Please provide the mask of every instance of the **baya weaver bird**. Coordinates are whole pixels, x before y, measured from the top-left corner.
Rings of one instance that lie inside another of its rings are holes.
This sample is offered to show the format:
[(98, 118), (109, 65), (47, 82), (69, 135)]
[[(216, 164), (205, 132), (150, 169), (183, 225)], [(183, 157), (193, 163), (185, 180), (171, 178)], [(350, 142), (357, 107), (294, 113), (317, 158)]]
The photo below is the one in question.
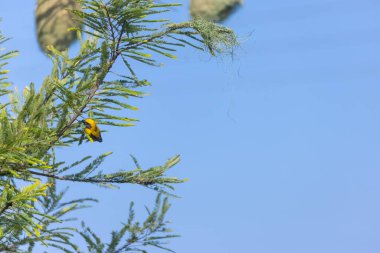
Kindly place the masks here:
[(80, 143), (79, 143), (80, 145), (83, 139), (85, 133), (91, 142), (98, 141), (98, 142), (102, 142), (102, 139), (100, 130), (96, 123), (93, 119), (87, 118), (87, 119), (80, 121), (85, 124), (85, 127), (84, 132), (81, 137)]

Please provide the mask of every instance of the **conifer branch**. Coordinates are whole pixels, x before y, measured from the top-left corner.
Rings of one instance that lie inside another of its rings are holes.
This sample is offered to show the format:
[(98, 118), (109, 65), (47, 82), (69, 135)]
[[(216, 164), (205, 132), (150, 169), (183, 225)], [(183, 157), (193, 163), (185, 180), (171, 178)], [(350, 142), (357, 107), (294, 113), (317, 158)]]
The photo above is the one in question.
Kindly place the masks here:
[(28, 171), (32, 175), (55, 179), (62, 181), (80, 182), (85, 183), (91, 183), (106, 186), (112, 186), (116, 184), (126, 184), (124, 183), (136, 184), (170, 195), (167, 191), (167, 189), (174, 190), (172, 184), (184, 183), (187, 179), (179, 179), (175, 177), (167, 177), (165, 174), (168, 170), (174, 166), (180, 161), (180, 157), (176, 156), (168, 160), (164, 165), (153, 167), (143, 170), (140, 166), (135, 158), (133, 157), (136, 167), (136, 169), (128, 170), (105, 174), (101, 173), (91, 176), (90, 175), (103, 161), (105, 157), (112, 153), (107, 153), (97, 158), (83, 169), (75, 174), (65, 175), (61, 175), (60, 173), (64, 172), (73, 167), (80, 164), (83, 160), (75, 163), (75, 165), (71, 165), (67, 167), (57, 171), (57, 173), (50, 173), (33, 170)]
[[(3, 69), (6, 63), (0, 63), (0, 96), (10, 94), (9, 103), (0, 104), (0, 251), (19, 252), (32, 252), (34, 245), (40, 243), (70, 253), (82, 251), (70, 241), (77, 230), (69, 226), (60, 226), (58, 222), (70, 220), (62, 217), (68, 213), (88, 206), (83, 203), (94, 199), (84, 198), (61, 203), (64, 192), (56, 192), (55, 181), (64, 181), (112, 186), (125, 183), (138, 184), (168, 195), (175, 189), (173, 185), (187, 181), (166, 175), (167, 171), (179, 162), (179, 155), (169, 159), (164, 165), (142, 169), (134, 157), (135, 168), (104, 174), (97, 169), (111, 152), (100, 155), (79, 169), (76, 169), (92, 156), (87, 156), (64, 167), (64, 162), (58, 162), (54, 151), (55, 147), (70, 147), (76, 142), (83, 129), (78, 122), (86, 113), (100, 125), (130, 127), (136, 119), (125, 117), (124, 110), (138, 110), (124, 100), (132, 97), (139, 98), (145, 94), (138, 89), (151, 84), (146, 79), (139, 79), (134, 69), (134, 62), (155, 66), (159, 65), (153, 57), (158, 54), (171, 58), (177, 57), (173, 53), (178, 48), (188, 46), (207, 51), (213, 55), (232, 52), (237, 43), (236, 37), (230, 29), (207, 21), (198, 19), (176, 24), (170, 23), (165, 19), (154, 19), (154, 15), (166, 12), (173, 4), (157, 4), (152, 0), (79, 0), (83, 8), (73, 10), (86, 29), (77, 29), (81, 47), (77, 56), (70, 58), (68, 51), (59, 51), (52, 47), (50, 49), (53, 66), (51, 73), (37, 90), (33, 83), (19, 93), (6, 89), (12, 84), (6, 80), (8, 71)], [(88, 228), (81, 235), (89, 245), (87, 249), (91, 252), (114, 252), (119, 253), (127, 251), (144, 252), (147, 245), (167, 250), (164, 240), (175, 237), (166, 226), (167, 222), (164, 217), (170, 205), (158, 196), (155, 207), (143, 223), (135, 222), (131, 204), (129, 220), (119, 231), (113, 231), (110, 244), (103, 244), (100, 238)], [(118, 79), (110, 78), (109, 74), (118, 60), (124, 63), (127, 74), (116, 74)], [(13, 57), (16, 51), (0, 55), (0, 61)], [(20, 189), (18, 183), (19, 179), (28, 185)], [(81, 33), (87, 34), (86, 39), (82, 41)], [(0, 35), (0, 44), (6, 40)], [(40, 182), (41, 178), (47, 180), (46, 184)], [(117, 115), (117, 111), (124, 113)]]
[[(152, 179), (137, 176), (123, 179), (124, 178), (110, 179), (103, 179), (95, 177), (83, 178), (79, 178), (60, 176), (54, 174), (38, 172), (39, 171), (31, 171), (29, 172), (33, 175), (41, 176), (54, 179), (63, 181), (80, 182), (86, 183), (105, 184), (122, 184), (126, 183), (137, 184), (145, 186), (148, 186), (157, 184), (157, 179), (155, 178), (150, 178)], [(167, 179), (163, 179), (165, 180), (161, 183), (180, 183), (185, 181), (186, 180)], [(0, 213), (1, 215), (1, 211), (0, 209)]]
[(183, 29), (188, 28), (192, 28), (192, 23), (190, 22), (185, 22), (181, 23), (175, 24), (170, 24), (169, 27), (162, 31), (158, 33), (152, 35), (148, 38), (142, 41), (135, 43), (131, 42), (126, 45), (125, 50), (129, 50), (134, 49), (140, 46), (159, 38), (163, 38), (162, 37), (174, 32), (174, 31)]
[(86, 103), (80, 107), (79, 111), (75, 113), (67, 124), (67, 125), (63, 127), (63, 129), (58, 132), (56, 141), (58, 141), (73, 124), (82, 113), (91, 101), (92, 99), (95, 95), (98, 90), (101, 83), (103, 83), (105, 77), (112, 67), (114, 63), (117, 58), (116, 54), (110, 61), (108, 65), (106, 70), (102, 74), (103, 78), (99, 79), (97, 79), (89, 95), (87, 96)]
[(86, 240), (90, 252), (102, 249), (98, 252), (111, 253), (134, 252), (148, 252), (144, 249), (150, 246), (165, 250), (171, 252), (175, 252), (164, 246), (167, 242), (165, 240), (178, 237), (176, 234), (172, 234), (170, 229), (166, 227), (170, 222), (166, 220), (166, 214), (170, 207), (167, 197), (162, 200), (161, 194), (157, 194), (155, 206), (152, 211), (147, 208), (148, 215), (144, 221), (144, 222), (135, 222), (134, 203), (130, 204), (128, 221), (123, 226), (120, 230), (113, 231), (111, 234), (111, 240), (109, 243), (105, 243), (89, 228), (84, 226), (84, 231), (79, 234)]

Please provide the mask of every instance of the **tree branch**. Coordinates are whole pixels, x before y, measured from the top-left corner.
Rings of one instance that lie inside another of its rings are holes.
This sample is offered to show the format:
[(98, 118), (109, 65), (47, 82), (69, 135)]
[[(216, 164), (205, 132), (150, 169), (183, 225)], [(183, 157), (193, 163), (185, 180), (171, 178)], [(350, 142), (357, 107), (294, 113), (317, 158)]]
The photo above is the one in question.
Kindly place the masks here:
[(5, 206), (0, 210), (0, 215), (1, 215), (9, 208), (14, 204), (11, 202), (7, 202)]
[[(116, 38), (112, 38), (116, 44), (116, 48), (112, 52), (112, 56), (108, 63), (107, 67), (102, 73), (100, 78), (96, 80), (95, 84), (92, 89), (86, 100), (85, 104), (79, 109), (77, 113), (74, 114), (66, 126), (64, 127), (58, 132), (56, 140), (51, 144), (53, 145), (72, 125), (82, 113), (87, 106), (91, 100), (95, 95), (99, 88), (101, 83), (102, 83), (115, 62), (122, 52), (118, 50), (121, 43), (121, 39), (125, 30), (125, 23), (121, 30), (118, 40), (116, 42)], [(135, 48), (141, 45), (166, 35), (176, 30), (186, 28), (191, 28), (191, 22), (183, 22), (185, 23), (171, 25), (166, 29), (160, 33), (154, 34), (149, 38), (143, 41), (136, 43), (129, 44), (125, 48), (126, 50)], [(111, 27), (112, 25), (111, 20), (109, 20)]]
[(154, 34), (149, 38), (140, 42), (134, 43), (130, 43), (123, 49), (127, 50), (135, 48), (148, 42), (154, 41), (153, 40), (164, 36), (176, 30), (182, 29), (185, 28), (192, 28), (192, 26), (191, 22), (182, 22), (184, 23), (177, 24), (173, 24), (171, 25), (166, 29), (158, 33)]
[(148, 180), (141, 178), (139, 180), (138, 176), (133, 179), (133, 178), (128, 179), (121, 180), (123, 179), (106, 179), (92, 178), (94, 177), (88, 178), (73, 178), (51, 174), (48, 174), (35, 171), (30, 171), (31, 174), (51, 178), (53, 178), (57, 180), (66, 181), (76, 182), (95, 183), (101, 184), (103, 183), (116, 184), (128, 183), (144, 185), (145, 186), (157, 184), (154, 180)]

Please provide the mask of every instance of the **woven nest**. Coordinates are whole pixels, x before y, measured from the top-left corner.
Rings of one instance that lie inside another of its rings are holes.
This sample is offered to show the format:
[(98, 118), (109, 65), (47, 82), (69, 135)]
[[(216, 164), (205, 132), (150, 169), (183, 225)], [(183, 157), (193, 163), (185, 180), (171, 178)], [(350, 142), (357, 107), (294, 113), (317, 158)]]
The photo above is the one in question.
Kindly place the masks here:
[(73, 19), (73, 14), (68, 10), (73, 9), (77, 10), (81, 8), (79, 4), (74, 0), (38, 0), (37, 7), (35, 12), (36, 22), (38, 41), (40, 46), (42, 50), (47, 51), (46, 45), (53, 45), (57, 49), (61, 51), (66, 49), (76, 38), (76, 32), (67, 30), (72, 27), (77, 27), (81, 24)]
[(231, 13), (235, 11), (238, 6), (242, 4), (243, 0), (190, 0), (190, 13), (192, 17), (200, 17), (212, 21), (219, 22), (224, 20), (231, 15)]

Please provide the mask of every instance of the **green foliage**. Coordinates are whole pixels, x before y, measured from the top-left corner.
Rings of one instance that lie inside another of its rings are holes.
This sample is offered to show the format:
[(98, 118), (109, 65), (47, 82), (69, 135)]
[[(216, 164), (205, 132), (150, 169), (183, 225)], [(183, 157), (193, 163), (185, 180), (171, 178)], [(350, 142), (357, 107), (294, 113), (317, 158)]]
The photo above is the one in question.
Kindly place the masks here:
[(154, 247), (173, 252), (173, 251), (166, 247), (167, 239), (178, 237), (178, 235), (172, 234), (170, 229), (166, 227), (170, 222), (165, 220), (165, 216), (170, 207), (167, 197), (162, 200), (160, 193), (156, 199), (155, 207), (151, 210), (147, 209), (148, 215), (144, 222), (136, 222), (135, 220), (134, 203), (132, 202), (129, 209), (129, 217), (127, 223), (123, 225), (121, 229), (111, 233), (111, 239), (109, 243), (104, 243), (99, 236), (98, 236), (88, 227), (83, 224), (83, 230), (80, 234), (84, 238), (88, 245), (88, 252), (93, 253), (110, 253), (133, 252), (147, 252), (145, 248)]
[[(43, 218), (43, 214), (37, 212), (32, 204), (36, 202), (38, 197), (44, 195), (49, 184), (42, 184), (37, 180), (33, 183), (18, 190), (11, 180), (1, 181), (0, 212), (0, 245), (4, 248), (8, 247), (13, 249), (15, 246), (15, 242), (17, 242), (20, 235), (24, 233), (29, 237), (33, 235), (39, 238), (42, 227), (37, 220)], [(49, 219), (55, 219), (52, 217), (45, 217)], [(33, 216), (37, 219), (32, 219)]]
[[(152, 167), (147, 169), (142, 169), (139, 165), (136, 159), (132, 157), (136, 167), (131, 170), (123, 170), (112, 173), (105, 174), (101, 171), (94, 175), (92, 174), (101, 164), (107, 156), (111, 155), (113, 153), (109, 152), (99, 156), (81, 170), (72, 174), (64, 174), (68, 172), (92, 157), (88, 156), (68, 166), (63, 167), (58, 170), (56, 174), (46, 174), (33, 171), (32, 174), (53, 178), (57, 180), (62, 180), (76, 182), (83, 182), (97, 184), (106, 187), (114, 187), (118, 184), (125, 183), (138, 184), (165, 194), (170, 195), (170, 193), (166, 190), (174, 190), (173, 184), (181, 183), (187, 181), (173, 177), (166, 177), (165, 172), (177, 164), (180, 160), (179, 154), (169, 159), (164, 165)], [(59, 165), (63, 165), (65, 163), (59, 163)]]
[[(47, 183), (39, 187), (39, 181), (30, 186), (23, 188), (22, 192), (28, 192), (27, 196), (31, 196), (32, 200), (31, 205), (26, 205), (30, 210), (22, 210), (18, 207), (12, 206), (18, 212), (9, 212), (13, 214), (22, 215), (22, 218), (28, 222), (24, 233), (20, 230), (15, 233), (12, 231), (5, 233), (3, 238), (4, 244), (0, 244), (4, 250), (6, 244), (11, 244), (6, 248), (18, 248), (27, 246), (28, 250), (25, 252), (31, 252), (36, 243), (40, 243), (43, 245), (60, 249), (69, 247), (73, 250), (79, 250), (78, 247), (71, 242), (72, 238), (77, 231), (76, 229), (62, 224), (76, 219), (66, 217), (69, 213), (89, 206), (85, 202), (96, 202), (96, 199), (85, 198), (74, 200), (67, 202), (62, 201), (66, 191), (57, 192), (55, 181), (50, 178)], [(20, 221), (12, 217), (16, 225), (21, 225), (23, 220)], [(20, 204), (20, 200), (14, 200), (10, 203), (15, 203)], [(9, 222), (5, 222), (7, 228), (11, 228)], [(36, 194), (32, 191), (38, 191), (39, 194)]]
[[(17, 51), (12, 51), (4, 53), (2, 53), (3, 49), (4, 48), (0, 48), (0, 97), (10, 93), (11, 92), (7, 89), (11, 84), (7, 81), (8, 77), (5, 75), (10, 71), (4, 68), (8, 63), (4, 61), (16, 56), (18, 53)], [(3, 36), (0, 31), (0, 45), (1, 45), (8, 40), (8, 39)], [(4, 108), (7, 104), (4, 104), (0, 103), (0, 109)]]
[[(77, 144), (83, 132), (83, 125), (79, 122), (86, 117), (93, 118), (100, 126), (132, 127), (138, 120), (129, 116), (128, 112), (138, 109), (129, 103), (131, 97), (142, 98), (145, 94), (141, 88), (150, 85), (149, 81), (139, 78), (134, 69), (137, 62), (153, 66), (160, 66), (153, 56), (162, 55), (174, 59), (176, 50), (188, 45), (197, 49), (206, 50), (213, 55), (231, 52), (237, 43), (234, 33), (228, 28), (203, 20), (197, 19), (181, 23), (172, 23), (162, 18), (168, 10), (178, 4), (157, 4), (150, 0), (81, 0), (82, 10), (73, 10), (79, 21), (83, 22), (84, 26), (83, 30), (76, 29), (80, 43), (79, 52), (74, 57), (69, 56), (68, 50), (60, 51), (51, 46), (48, 47), (53, 67), (51, 72), (38, 88), (32, 83), (20, 92), (10, 89), (11, 85), (6, 79), (5, 61), (17, 54), (17, 52), (4, 53), (0, 55), (0, 96), (9, 95), (9, 99), (5, 101), (5, 96), (0, 99), (0, 252), (32, 252), (35, 245), (40, 244), (67, 252), (83, 252), (71, 242), (73, 236), (80, 234), (87, 244), (88, 252), (147, 252), (146, 246), (151, 246), (166, 249), (164, 240), (175, 236), (166, 227), (165, 215), (169, 207), (167, 199), (157, 198), (156, 205), (143, 223), (134, 222), (134, 210), (131, 205), (128, 222), (118, 231), (113, 231), (110, 243), (106, 244), (87, 226), (82, 232), (69, 225), (67, 215), (86, 206), (95, 199), (85, 198), (64, 202), (64, 192), (57, 191), (56, 184), (60, 181), (90, 183), (108, 187), (117, 187), (123, 184), (137, 184), (167, 195), (173, 195), (174, 185), (186, 181), (166, 174), (169, 170), (181, 160), (178, 155), (171, 158), (163, 165), (143, 169), (133, 156), (135, 167), (129, 170), (125, 169), (114, 171), (110, 168), (105, 169), (106, 173), (101, 170), (103, 161), (113, 153), (111, 151), (94, 157), (88, 155), (75, 162), (62, 162), (56, 154), (56, 148), (69, 148)], [(125, 73), (115, 73), (111, 70), (117, 61), (125, 65)], [(0, 35), (0, 44), (7, 40)]]

